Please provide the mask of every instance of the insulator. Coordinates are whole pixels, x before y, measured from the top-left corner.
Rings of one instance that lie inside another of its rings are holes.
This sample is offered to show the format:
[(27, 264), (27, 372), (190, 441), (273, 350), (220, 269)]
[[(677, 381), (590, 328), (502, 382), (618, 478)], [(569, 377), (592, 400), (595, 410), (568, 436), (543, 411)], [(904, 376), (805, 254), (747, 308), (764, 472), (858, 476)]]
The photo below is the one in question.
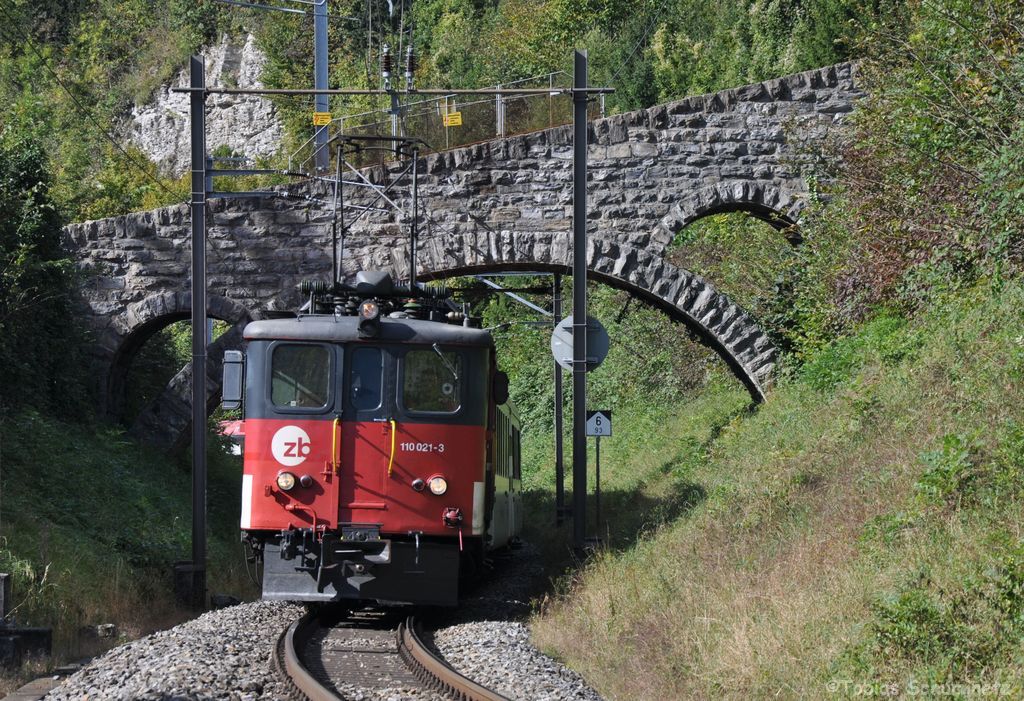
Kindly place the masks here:
[(323, 280), (303, 280), (300, 284), (300, 291), (305, 294), (313, 293), (314, 294), (322, 294), (328, 290), (328, 283)]
[(382, 48), (381, 59), (381, 69), (382, 75), (385, 79), (390, 78), (392, 67), (392, 60), (389, 46), (385, 43)]
[(406, 61), (405, 76), (408, 80), (412, 78), (417, 68), (417, 61), (413, 46), (410, 45), (407, 49), (406, 56)]
[(407, 313), (410, 318), (417, 319), (422, 319), (423, 307), (417, 303), (415, 299), (408, 299), (403, 306), (403, 310)]
[(440, 283), (432, 287), (432, 297), (435, 299), (447, 299), (450, 295), (446, 284)]

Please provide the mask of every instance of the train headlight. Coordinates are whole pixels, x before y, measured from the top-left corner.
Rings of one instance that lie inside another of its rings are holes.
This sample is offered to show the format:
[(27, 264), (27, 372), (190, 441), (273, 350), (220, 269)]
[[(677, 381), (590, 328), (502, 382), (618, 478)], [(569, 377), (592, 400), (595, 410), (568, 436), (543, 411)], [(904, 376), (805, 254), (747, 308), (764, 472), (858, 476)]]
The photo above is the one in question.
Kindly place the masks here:
[(359, 315), (362, 320), (374, 320), (378, 318), (380, 313), (379, 306), (375, 300), (364, 300), (359, 307)]
[(282, 472), (277, 475), (276, 482), (278, 487), (283, 491), (287, 492), (294, 488), (296, 481), (295, 475), (289, 472)]
[(439, 496), (445, 494), (448, 486), (445, 478), (439, 475), (435, 475), (427, 481), (431, 493)]
[(358, 331), (360, 338), (372, 338), (377, 336), (380, 331), (380, 308), (377, 302), (373, 300), (364, 300), (359, 306), (359, 318)]

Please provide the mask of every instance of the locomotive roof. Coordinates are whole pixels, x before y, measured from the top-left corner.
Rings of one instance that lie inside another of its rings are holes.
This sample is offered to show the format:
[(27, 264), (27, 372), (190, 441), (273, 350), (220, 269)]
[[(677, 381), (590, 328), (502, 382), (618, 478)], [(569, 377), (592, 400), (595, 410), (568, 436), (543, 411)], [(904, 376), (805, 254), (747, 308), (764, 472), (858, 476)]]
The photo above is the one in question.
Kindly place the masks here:
[(441, 322), (421, 320), (380, 318), (380, 333), (374, 338), (360, 338), (358, 331), (359, 318), (354, 316), (310, 315), (295, 318), (254, 321), (245, 327), (244, 336), (245, 340), (302, 340), (336, 342), (390, 342), (424, 344), (437, 343), (476, 346), (494, 346), (490, 331)]

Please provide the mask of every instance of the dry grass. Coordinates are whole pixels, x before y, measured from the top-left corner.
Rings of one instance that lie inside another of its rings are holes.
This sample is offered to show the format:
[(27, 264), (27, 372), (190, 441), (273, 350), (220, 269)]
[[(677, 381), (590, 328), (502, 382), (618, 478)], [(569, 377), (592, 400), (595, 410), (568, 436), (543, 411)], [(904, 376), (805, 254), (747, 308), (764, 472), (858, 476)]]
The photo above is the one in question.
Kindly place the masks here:
[[(1014, 329), (1020, 328), (1022, 291), (1016, 289), (991, 302), (978, 295), (934, 314), (915, 328), (882, 333), (869, 327), (855, 340), (864, 361), (834, 387), (813, 387), (813, 372), (782, 387), (757, 414), (731, 422), (712, 444), (706, 460), (687, 468), (684, 478), (703, 487), (709, 498), (624, 553), (609, 552), (587, 567), (567, 596), (547, 603), (533, 623), (536, 641), (577, 668), (609, 698), (821, 698), (833, 679), (904, 682), (915, 675), (943, 672), (925, 657), (888, 658), (879, 651), (875, 632), (876, 602), (925, 570), (938, 593), (967, 590), (967, 578), (999, 550), (992, 543), (1018, 543), (1020, 504), (1013, 496), (995, 508), (969, 505), (970, 494), (942, 503), (923, 502), (917, 486), (923, 474), (922, 454), (935, 449), (949, 433), (964, 436), (977, 445), (979, 471), (998, 449), (1003, 429), (1024, 416)], [(977, 674), (1015, 676), (1017, 665), (995, 657)], [(906, 523), (880, 537), (871, 533), (903, 514)], [(908, 352), (891, 350), (909, 338)]]

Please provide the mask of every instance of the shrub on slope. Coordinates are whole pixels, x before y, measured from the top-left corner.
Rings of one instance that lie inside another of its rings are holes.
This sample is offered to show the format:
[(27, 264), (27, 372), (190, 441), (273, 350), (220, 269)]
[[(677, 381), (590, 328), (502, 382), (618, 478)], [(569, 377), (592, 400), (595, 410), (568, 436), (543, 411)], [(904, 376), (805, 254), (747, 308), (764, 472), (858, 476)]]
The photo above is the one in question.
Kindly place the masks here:
[[(535, 636), (547, 649), (561, 655), (612, 698), (773, 697), (824, 696), (829, 684), (848, 680), (883, 684), (993, 682), (1019, 685), (1022, 679), (1020, 558), (1024, 548), (1018, 529), (1023, 503), (1019, 476), (1022, 458), (1024, 343), (1020, 335), (1024, 287), (1015, 282), (996, 296), (980, 290), (941, 305), (912, 324), (886, 315), (822, 352), (753, 416), (728, 425), (700, 461), (692, 461), (680, 440), (679, 469), (708, 496), (673, 523), (624, 552), (606, 554), (585, 570), (570, 596), (550, 603), (535, 622)], [(694, 405), (716, 400), (711, 388)], [(638, 660), (644, 660), (645, 674), (632, 675)]]

